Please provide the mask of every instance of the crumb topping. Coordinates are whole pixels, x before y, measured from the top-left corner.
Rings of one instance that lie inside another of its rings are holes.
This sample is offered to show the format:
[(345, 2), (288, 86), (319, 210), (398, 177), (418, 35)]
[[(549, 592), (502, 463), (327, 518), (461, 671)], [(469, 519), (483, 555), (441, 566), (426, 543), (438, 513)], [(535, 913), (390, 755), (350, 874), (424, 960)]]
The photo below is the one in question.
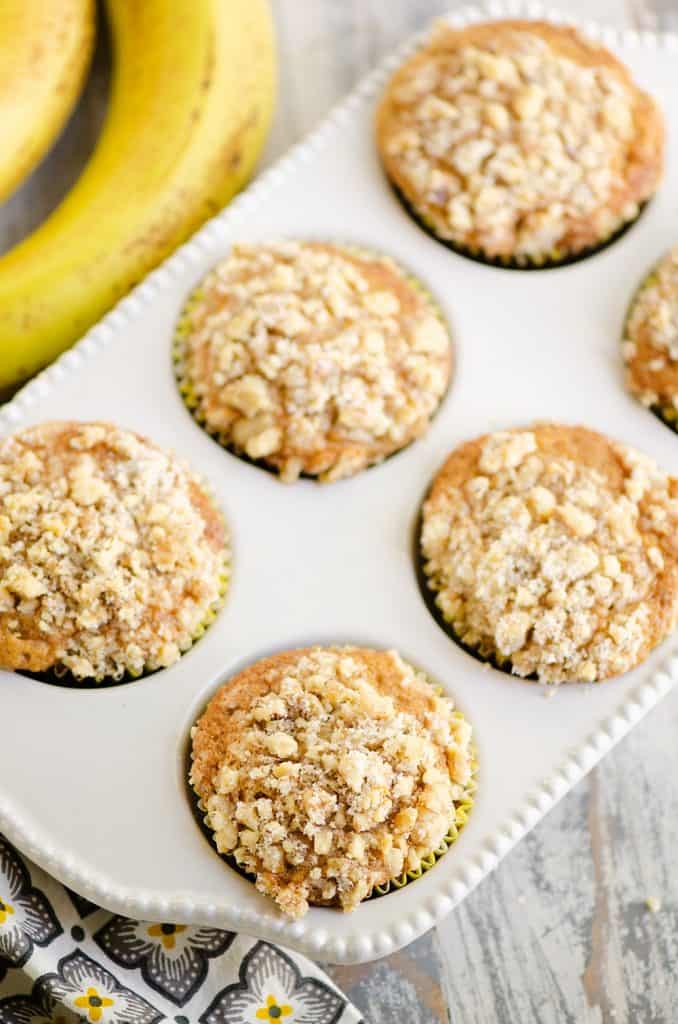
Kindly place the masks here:
[(678, 607), (675, 536), (678, 525), (678, 508), (673, 481), (650, 459), (621, 444), (609, 443), (609, 455), (620, 481), (614, 487), (602, 471), (544, 446), (539, 429), (496, 433), (478, 442), (478, 452), (452, 486), (442, 480), (424, 506), (422, 545), (426, 572), (443, 615), (464, 643), (510, 664), (517, 675), (536, 674), (542, 682), (595, 681), (633, 668), (649, 647), (658, 621), (665, 616), (665, 636), (675, 624)]
[(449, 701), (437, 697), (424, 678), (394, 652), (370, 655), (385, 660), (404, 692), (417, 702), (417, 714), (404, 710), (396, 692), (391, 697), (376, 685), (375, 671), (356, 649), (311, 649), (282, 667), (274, 665), (263, 676), (267, 685), (249, 705), (234, 712), (228, 742), (204, 798), (204, 768), (194, 746), (193, 783), (203, 783), (200, 788), (219, 852), (232, 854), (244, 869), (256, 875), (256, 887), (273, 898), (286, 913), (296, 917), (305, 913), (309, 904), (337, 904), (350, 911), (377, 886), (415, 867), (439, 846), (455, 820), (455, 801), (462, 798), (471, 778), (471, 729)]
[(626, 326), (623, 353), (629, 370), (627, 379), (631, 390), (648, 406), (666, 402), (678, 410), (678, 246), (666, 254), (636, 295)]
[(179, 658), (218, 603), (226, 562), (224, 527), (197, 480), (184, 466), (146, 440), (108, 424), (49, 423), (27, 429), (0, 441), (0, 661), (7, 667), (41, 671), (49, 668), (66, 669), (79, 678), (121, 678), (124, 674), (168, 666)]
[(201, 417), (225, 442), (254, 459), (262, 459), (279, 468), (284, 480), (293, 481), (304, 471), (330, 481), (347, 476), (397, 450), (424, 431), (447, 386), (450, 370), (450, 339), (434, 305), (391, 260), (319, 243), (287, 243), (234, 246), (228, 258), (209, 275), (185, 318), (182, 363)]
[(382, 144), (387, 163), (402, 191), (440, 236), (496, 256), (504, 254), (532, 258), (550, 254), (566, 241), (572, 251), (600, 240), (637, 215), (639, 203), (655, 190), (657, 173), (638, 175), (637, 160), (661, 159), (661, 141), (654, 141), (653, 152), (639, 153), (638, 103), (652, 104), (633, 84), (625, 69), (605, 51), (593, 49), (572, 30), (537, 24), (532, 29), (499, 22), (458, 32), (441, 24), (423, 54), (418, 54), (396, 74), (381, 110)]

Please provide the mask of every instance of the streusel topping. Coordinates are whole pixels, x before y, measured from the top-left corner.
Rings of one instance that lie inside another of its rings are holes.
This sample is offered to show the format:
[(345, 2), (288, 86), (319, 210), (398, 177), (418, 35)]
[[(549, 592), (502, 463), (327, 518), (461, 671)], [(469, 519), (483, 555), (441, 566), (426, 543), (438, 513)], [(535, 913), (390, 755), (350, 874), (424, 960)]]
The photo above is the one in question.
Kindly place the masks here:
[(647, 406), (662, 404), (678, 410), (678, 246), (666, 254), (640, 289), (634, 300), (626, 325), (623, 353), (628, 368), (627, 379), (629, 387)]
[(443, 615), (464, 643), (509, 664), (517, 675), (537, 674), (541, 682), (595, 681), (630, 669), (675, 626), (678, 609), (677, 545), (678, 513), (677, 484), (647, 457), (584, 429), (542, 425), (533, 429), (496, 433), (456, 449), (439, 475), (423, 511), (422, 547), (426, 572)]
[(294, 481), (302, 471), (331, 481), (352, 474), (407, 444), (426, 428), (448, 385), (451, 360), (449, 336), (432, 302), (391, 260), (319, 243), (284, 243), (234, 246), (228, 258), (210, 274), (184, 318), (179, 373), (186, 378), (200, 418), (228, 444), (252, 458), (264, 460), (279, 469), (284, 480)]
[(652, 101), (635, 87), (625, 68), (606, 51), (593, 47), (572, 30), (541, 23), (499, 21), (456, 31), (443, 23), (434, 32), (427, 47), (396, 72), (379, 113), (379, 141), (387, 170), (410, 202), (440, 236), (493, 256), (536, 258), (564, 248), (572, 252), (600, 241), (638, 213), (638, 204), (655, 191), (662, 160), (661, 119)]
[(199, 483), (184, 466), (146, 440), (110, 424), (52, 423), (29, 428), (0, 442), (0, 665), (31, 670), (67, 669), (77, 678), (115, 678), (169, 665), (177, 660), (219, 601), (226, 561), (224, 526)]
[(424, 678), (394, 652), (376, 652), (350, 648), (313, 648), (261, 662), (255, 690), (250, 692), (251, 677), (232, 679), (194, 731), (192, 781), (203, 801), (219, 852), (232, 854), (244, 869), (256, 875), (256, 888), (273, 897), (285, 912), (295, 917), (304, 914), (310, 904), (337, 904), (350, 911), (376, 886), (420, 865), (421, 859), (437, 849), (455, 820), (455, 801), (463, 798), (471, 778), (471, 729), (449, 701), (437, 697)]

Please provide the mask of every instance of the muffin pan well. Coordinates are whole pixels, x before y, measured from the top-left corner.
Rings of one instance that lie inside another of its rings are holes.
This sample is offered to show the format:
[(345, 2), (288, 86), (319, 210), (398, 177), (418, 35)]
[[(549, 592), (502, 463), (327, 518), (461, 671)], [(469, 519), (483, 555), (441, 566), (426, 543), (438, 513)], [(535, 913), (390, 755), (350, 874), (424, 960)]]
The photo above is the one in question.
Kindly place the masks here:
[[(129, 917), (209, 924), (272, 939), (325, 961), (354, 962), (379, 957), (416, 938), (452, 909), (573, 784), (668, 691), (678, 676), (677, 640), (666, 641), (639, 669), (602, 684), (563, 686), (547, 701), (541, 687), (486, 667), (459, 648), (437, 625), (422, 600), (412, 560), (412, 535), (423, 494), (446, 454), (464, 438), (540, 419), (586, 424), (652, 455), (667, 471), (678, 472), (676, 436), (625, 392), (619, 342), (628, 301), (647, 268), (675, 241), (678, 119), (677, 39), (585, 28), (626, 61), (640, 84), (657, 96), (665, 109), (669, 147), (666, 181), (639, 221), (604, 252), (567, 267), (532, 275), (488, 267), (453, 254), (423, 233), (402, 209), (383, 176), (373, 142), (373, 110), (388, 76), (416, 43), (384, 63), (315, 132), (155, 272), (77, 345), (0, 410), (2, 434), (50, 418), (108, 419), (172, 448), (208, 479), (233, 531), (232, 581), (226, 604), (202, 640), (175, 665), (140, 681), (102, 690), (70, 690), (0, 671), (0, 829), (36, 862), (83, 895)], [(317, 908), (293, 924), (214, 854), (196, 826), (184, 787), (187, 732), (219, 683), (265, 654), (317, 642), (393, 647), (442, 685), (474, 726), (480, 768), (475, 807), (458, 841), (431, 871), (403, 889), (364, 903), (352, 914)], [(329, 238), (386, 252), (411, 270), (436, 297), (454, 336), (456, 368), (452, 385), (426, 435), (380, 467), (326, 487), (304, 480), (288, 487), (222, 449), (195, 423), (176, 392), (171, 349), (176, 320), (188, 293), (235, 241), (273, 237)], [(453, 21), (502, 16), (501, 5), (454, 15)], [(549, 15), (530, 4), (527, 16)]]

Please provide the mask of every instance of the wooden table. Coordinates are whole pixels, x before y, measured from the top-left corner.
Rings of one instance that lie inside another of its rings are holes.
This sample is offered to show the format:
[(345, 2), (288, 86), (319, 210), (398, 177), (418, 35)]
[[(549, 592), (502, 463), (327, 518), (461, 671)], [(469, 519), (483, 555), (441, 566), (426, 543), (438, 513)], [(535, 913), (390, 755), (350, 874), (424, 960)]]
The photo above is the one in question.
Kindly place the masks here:
[[(678, 806), (678, 692), (670, 696), (579, 785), (442, 925), (403, 951), (369, 966), (330, 969), (332, 974), (371, 1024), (610, 1024), (676, 1024), (678, 1020)], [(273, 0), (279, 38), (281, 90), (278, 112), (264, 162), (269, 163), (305, 134), (354, 83), (400, 41), (451, 6), (454, 0)], [(34, 226), (70, 187), (96, 137), (105, 107), (109, 62), (104, 42), (97, 51), (93, 77), (70, 126), (47, 161), (0, 212), (0, 250), (11, 245)], [(568, 0), (569, 13), (621, 25), (678, 28), (678, 7), (669, 0), (655, 0), (651, 8), (640, 0)], [(660, 900), (661, 908), (653, 914), (646, 905), (647, 898)]]

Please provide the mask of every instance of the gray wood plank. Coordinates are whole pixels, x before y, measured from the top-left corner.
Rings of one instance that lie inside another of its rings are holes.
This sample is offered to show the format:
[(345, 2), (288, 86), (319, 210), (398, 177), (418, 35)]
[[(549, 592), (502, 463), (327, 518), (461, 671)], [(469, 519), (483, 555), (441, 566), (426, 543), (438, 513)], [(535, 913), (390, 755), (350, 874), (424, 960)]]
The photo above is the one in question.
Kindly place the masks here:
[(369, 1024), (390, 1024), (399, 1020), (411, 1024), (445, 1024), (448, 1019), (447, 998), (442, 982), (444, 968), (436, 932), (432, 931), (396, 954), (383, 958), (375, 963), (345, 967), (326, 967), (336, 984), (340, 986), (354, 1005), (360, 1009)]
[[(510, 1024), (535, 1021), (544, 1024), (673, 1024), (678, 1018), (678, 981), (674, 970), (678, 955), (678, 799), (675, 788), (678, 754), (675, 738), (678, 724), (678, 693), (674, 693), (626, 738), (587, 779), (577, 786), (500, 866), (438, 929), (445, 967), (444, 982), (453, 1024)], [(654, 914), (647, 906), (648, 897), (658, 899), (661, 907)]]

